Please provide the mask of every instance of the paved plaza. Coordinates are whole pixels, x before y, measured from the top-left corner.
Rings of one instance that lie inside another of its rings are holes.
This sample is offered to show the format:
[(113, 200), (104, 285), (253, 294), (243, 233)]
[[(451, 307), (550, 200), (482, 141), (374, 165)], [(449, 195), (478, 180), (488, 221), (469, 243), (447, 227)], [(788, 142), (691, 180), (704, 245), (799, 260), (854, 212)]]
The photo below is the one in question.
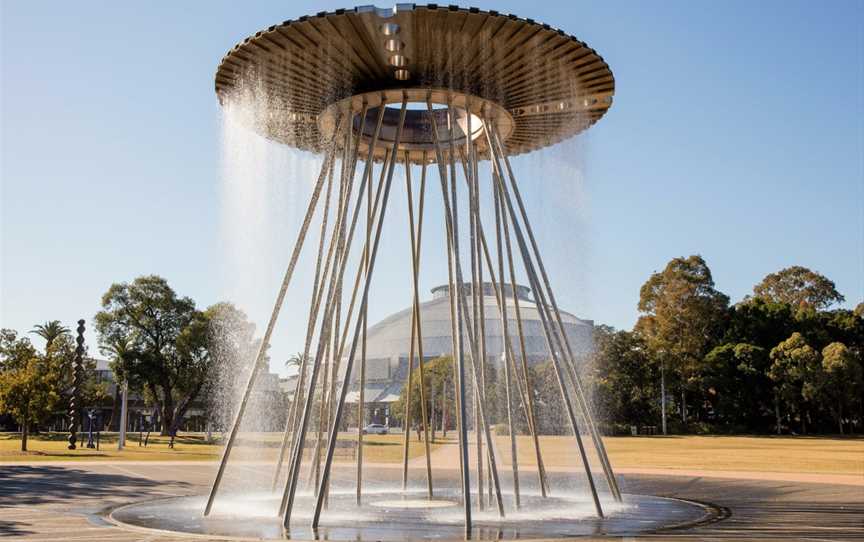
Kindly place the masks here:
[[(122, 504), (164, 497), (204, 493), (212, 480), (215, 465), (211, 462), (68, 462), (62, 463), (0, 466), (0, 537), (31, 541), (152, 541), (190, 540), (191, 537), (121, 529), (104, 520), (105, 511)], [(864, 539), (864, 484), (799, 482), (791, 479), (749, 480), (692, 475), (666, 475), (627, 473), (622, 476), (622, 487), (628, 493), (641, 493), (688, 499), (716, 505), (721, 519), (688, 529), (666, 531), (644, 536), (649, 539), (714, 540), (760, 540), (779, 538), (819, 541)], [(373, 475), (379, 479), (398, 479), (399, 469), (381, 468)], [(262, 469), (254, 464), (240, 468), (235, 476), (256, 476)], [(351, 474), (339, 468), (339, 479)]]

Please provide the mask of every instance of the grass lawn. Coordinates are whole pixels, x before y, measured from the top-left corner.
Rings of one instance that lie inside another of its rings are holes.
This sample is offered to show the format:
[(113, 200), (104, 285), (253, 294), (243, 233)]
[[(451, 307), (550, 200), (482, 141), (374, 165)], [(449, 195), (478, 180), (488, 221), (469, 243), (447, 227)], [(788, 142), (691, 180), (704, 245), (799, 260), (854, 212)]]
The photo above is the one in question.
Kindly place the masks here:
[(669, 436), (665, 437), (618, 437), (606, 439), (605, 443), (613, 465), (627, 467), (777, 472), (855, 474), (864, 477), (864, 438), (796, 437), (772, 436), (757, 437), (747, 436), (688, 436), (682, 437)]
[[(138, 433), (128, 433), (126, 450), (117, 451), (117, 433), (102, 434), (99, 450), (85, 448), (86, 433), (77, 450), (68, 450), (67, 433), (44, 433), (30, 436), (28, 440), (28, 452), (20, 452), (20, 435), (16, 433), (0, 433), (0, 462), (20, 461), (24, 462), (35, 461), (97, 460), (102, 459), (140, 461), (213, 460), (218, 459), (221, 452), (221, 444), (207, 444), (203, 433), (180, 433), (175, 441), (173, 450), (167, 446), (170, 438), (151, 433), (147, 447), (138, 445)], [(401, 462), (403, 446), (402, 435), (364, 435), (364, 460), (371, 462)], [(282, 437), (274, 433), (240, 435), (237, 441), (236, 456), (245, 458), (252, 457), (261, 460), (275, 460)], [(413, 458), (423, 454), (423, 445), (412, 438), (409, 447), (409, 457)], [(356, 441), (357, 434), (344, 433), (339, 435), (339, 441)], [(336, 461), (348, 458), (337, 449)]]
[[(740, 436), (668, 436), (664, 437), (609, 437), (604, 439), (613, 467), (695, 470), (854, 474), (864, 476), (864, 438)], [(116, 434), (103, 435), (100, 451), (82, 448), (72, 451), (66, 450), (66, 433), (47, 433), (31, 436), (28, 443), (30, 452), (21, 453), (18, 433), (0, 433), (0, 462), (62, 461), (67, 460), (217, 460), (222, 447), (217, 444), (207, 444), (202, 433), (179, 434), (173, 450), (168, 448), (168, 438), (152, 434), (148, 447), (138, 447), (138, 433), (130, 434), (126, 450), (116, 451)], [(364, 436), (364, 458), (371, 463), (399, 463), (402, 457), (402, 434)], [(243, 434), (237, 444), (236, 457), (274, 461), (280, 442), (280, 435), (273, 433)], [(578, 456), (573, 437), (543, 436), (540, 441), (545, 464), (550, 467), (578, 466)], [(450, 459), (458, 461), (453, 432), (448, 439), (432, 445), (438, 464), (446, 464)], [(533, 446), (529, 437), (521, 435), (518, 440), (520, 464), (529, 465), (534, 464)], [(497, 436), (497, 447), (502, 463), (509, 464), (509, 438), (504, 436)], [(412, 433), (408, 457), (415, 458), (423, 455), (423, 446)], [(340, 441), (355, 441), (356, 434), (340, 434)], [(353, 457), (337, 452), (337, 460), (349, 460)]]
[[(604, 441), (613, 467), (700, 470), (851, 474), (864, 475), (864, 438), (741, 436), (659, 436), (655, 437), (606, 437)], [(564, 466), (577, 465), (578, 455), (575, 440), (570, 437), (541, 436), (541, 450), (546, 466)], [(519, 463), (536, 464), (530, 437), (518, 437)], [(509, 442), (498, 436), (498, 447), (505, 461), (509, 461)]]

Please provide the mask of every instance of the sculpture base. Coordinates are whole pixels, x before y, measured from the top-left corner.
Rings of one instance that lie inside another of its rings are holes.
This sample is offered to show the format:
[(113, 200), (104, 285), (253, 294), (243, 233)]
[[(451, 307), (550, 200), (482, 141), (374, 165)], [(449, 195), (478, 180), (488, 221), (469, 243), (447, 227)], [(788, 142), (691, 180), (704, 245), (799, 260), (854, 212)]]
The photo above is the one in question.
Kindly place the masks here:
[[(456, 493), (438, 493), (433, 501), (427, 501), (423, 492), (383, 491), (363, 494), (363, 506), (356, 506), (354, 492), (334, 492), (330, 496), (329, 509), (323, 513), (319, 528), (314, 532), (309, 526), (313, 501), (310, 494), (297, 495), (291, 528), (284, 530), (276, 513), (280, 498), (272, 494), (234, 496), (226, 495), (220, 497), (211, 515), (205, 518), (202, 514), (206, 500), (204, 496), (178, 497), (123, 506), (110, 513), (109, 520), (122, 527), (152, 531), (197, 534), (230, 538), (282, 540), (389, 541), (412, 539), (465, 540), (464, 513)], [(538, 495), (523, 495), (520, 509), (515, 511), (512, 496), (506, 495), (506, 518), (500, 518), (494, 508), (473, 511), (472, 540), (542, 539), (605, 535), (624, 536), (690, 526), (712, 521), (718, 517), (718, 511), (710, 506), (683, 500), (641, 495), (625, 495), (623, 503), (605, 502), (606, 519), (594, 516), (591, 500), (577, 496), (561, 496), (542, 498)]]

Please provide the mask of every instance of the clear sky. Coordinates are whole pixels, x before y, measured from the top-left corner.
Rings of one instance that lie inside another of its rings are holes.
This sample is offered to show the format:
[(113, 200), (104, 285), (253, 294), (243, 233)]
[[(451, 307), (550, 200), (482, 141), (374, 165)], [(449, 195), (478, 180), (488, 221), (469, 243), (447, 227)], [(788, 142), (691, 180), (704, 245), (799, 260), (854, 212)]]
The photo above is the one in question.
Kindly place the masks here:
[[(864, 297), (864, 4), (858, 0), (821, 3), (792, 1), (522, 2), (474, 2), (476, 6), (544, 21), (579, 37), (602, 54), (617, 76), (613, 109), (578, 144), (578, 190), (568, 191), (567, 228), (552, 235), (557, 225), (540, 211), (544, 248), (568, 257), (551, 257), (561, 304), (582, 317), (623, 328), (634, 325), (639, 286), (671, 258), (699, 253), (709, 262), (718, 288), (738, 301), (766, 274), (791, 265), (805, 265), (830, 277), (852, 307)], [(176, 290), (205, 306), (224, 298), (224, 197), (220, 177), (220, 116), (213, 88), (214, 69), (225, 52), (243, 38), (274, 23), (349, 4), (329, 2), (48, 2), (0, 1), (0, 325), (24, 331), (40, 322), (58, 318), (71, 327), (80, 316), (90, 321), (108, 285), (152, 272), (164, 276)], [(298, 349), (300, 319), (290, 315), (274, 351), (278, 358)], [(408, 298), (381, 287), (375, 298), (379, 317), (407, 305)], [(272, 298), (280, 270), (259, 286), (264, 298)], [(556, 207), (554, 194), (535, 197), (537, 205)], [(445, 275), (425, 277), (424, 287), (445, 282)], [(266, 315), (255, 306), (252, 316), (261, 326)], [(555, 186), (568, 183), (566, 169)]]

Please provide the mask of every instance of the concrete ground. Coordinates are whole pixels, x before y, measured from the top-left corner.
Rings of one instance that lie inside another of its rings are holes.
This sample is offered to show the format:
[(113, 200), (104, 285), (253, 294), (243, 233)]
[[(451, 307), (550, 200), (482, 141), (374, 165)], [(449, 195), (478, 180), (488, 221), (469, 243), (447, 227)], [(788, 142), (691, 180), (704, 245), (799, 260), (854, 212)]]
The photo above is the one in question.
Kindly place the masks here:
[[(107, 523), (100, 514), (107, 509), (121, 504), (168, 496), (205, 493), (214, 472), (213, 462), (124, 462), (62, 463), (0, 466), (0, 536), (29, 541), (143, 541), (164, 542), (191, 539), (187, 537), (124, 530)], [(702, 473), (650, 474), (630, 472), (621, 475), (623, 489), (629, 493), (644, 493), (688, 499), (714, 504), (722, 510), (723, 519), (693, 528), (645, 535), (644, 539), (715, 540), (750, 540), (787, 539), (819, 541), (864, 539), (864, 485), (857, 483), (819, 483), (777, 479), (741, 479), (706, 476)], [(367, 472), (367, 479), (399, 477), (398, 469), (382, 469), (380, 473)], [(247, 472), (259, 470), (250, 465)]]

